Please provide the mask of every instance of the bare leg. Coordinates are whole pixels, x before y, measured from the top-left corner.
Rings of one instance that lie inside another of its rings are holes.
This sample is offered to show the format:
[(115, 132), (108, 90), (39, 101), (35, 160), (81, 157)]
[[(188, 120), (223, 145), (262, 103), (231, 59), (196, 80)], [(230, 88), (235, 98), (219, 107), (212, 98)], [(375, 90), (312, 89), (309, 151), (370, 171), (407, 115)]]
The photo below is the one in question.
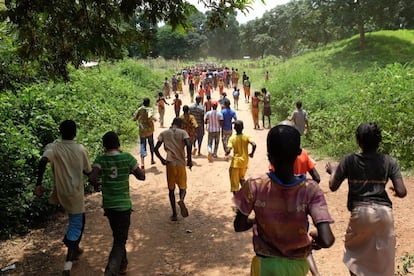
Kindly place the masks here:
[(312, 253), (310, 253), (307, 258), (308, 264), (309, 264), (309, 268), (313, 276), (318, 276), (320, 275), (317, 269), (316, 264), (313, 257)]
[(177, 220), (176, 204), (175, 199), (175, 190), (169, 190), (169, 198), (172, 211), (171, 221), (172, 220), (174, 221)]

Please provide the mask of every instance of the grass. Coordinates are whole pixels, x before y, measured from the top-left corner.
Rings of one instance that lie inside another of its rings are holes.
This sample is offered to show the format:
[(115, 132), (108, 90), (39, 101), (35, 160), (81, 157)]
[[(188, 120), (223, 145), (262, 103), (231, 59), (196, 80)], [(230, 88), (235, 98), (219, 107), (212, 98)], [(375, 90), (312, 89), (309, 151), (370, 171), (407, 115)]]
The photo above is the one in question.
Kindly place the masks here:
[[(358, 49), (358, 36), (336, 42), (294, 58), (284, 61), (272, 56), (262, 60), (227, 61), (241, 71), (245, 71), (250, 77), (254, 88), (259, 89), (265, 85), (272, 95), (272, 110), (274, 114), (272, 120), (275, 123), (287, 118), (294, 109), (295, 102), (301, 100), (311, 122), (312, 134), (303, 140), (304, 146), (312, 149), (319, 154), (340, 159), (346, 153), (358, 150), (354, 136), (355, 129), (363, 122), (372, 121), (379, 123), (383, 130), (383, 141), (381, 150), (397, 158), (402, 168), (409, 172), (414, 166), (412, 147), (413, 139), (410, 118), (414, 117), (412, 102), (414, 87), (413, 77), (414, 73), (413, 63), (414, 51), (414, 30), (401, 30), (397, 31), (383, 31), (366, 34), (366, 50)], [(267, 69), (270, 73), (270, 81), (265, 84), (263, 76)]]

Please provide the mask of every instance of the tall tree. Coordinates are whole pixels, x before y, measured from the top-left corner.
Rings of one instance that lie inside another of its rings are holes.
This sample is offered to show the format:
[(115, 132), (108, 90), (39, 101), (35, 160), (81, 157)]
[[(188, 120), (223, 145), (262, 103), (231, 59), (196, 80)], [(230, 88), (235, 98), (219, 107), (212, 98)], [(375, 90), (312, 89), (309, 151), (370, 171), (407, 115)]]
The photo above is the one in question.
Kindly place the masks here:
[[(38, 61), (44, 70), (55, 76), (61, 76), (68, 81), (67, 64), (71, 63), (76, 67), (80, 66), (82, 61), (98, 56), (105, 58), (121, 58), (126, 44), (130, 44), (131, 32), (137, 32), (137, 28), (133, 28), (128, 23), (134, 14), (141, 14), (143, 20), (152, 25), (162, 21), (171, 26), (186, 25), (186, 20), (190, 14), (197, 10), (194, 6), (183, 0), (82, 0), (77, 1), (69, 0), (5, 0), (6, 10), (1, 11), (1, 19), (10, 23), (16, 28), (19, 45), (18, 53), (25, 59)], [(244, 10), (250, 7), (252, 0), (198, 0), (212, 11), (208, 21), (208, 26), (216, 26), (222, 24), (226, 15), (236, 10)]]
[(169, 26), (165, 26), (159, 29), (157, 36), (158, 46), (159, 52), (161, 56), (167, 59), (172, 59), (183, 58), (187, 57), (188, 52), (187, 54), (186, 50), (187, 46), (185, 38), (185, 34), (182, 32), (172, 31), (172, 28)]
[(188, 22), (191, 27), (187, 30), (186, 37), (187, 47), (185, 50), (187, 51), (190, 58), (195, 59), (202, 57), (204, 58), (208, 56), (208, 39), (207, 35), (208, 29), (206, 22), (207, 22), (207, 16), (203, 13), (199, 12), (193, 14), (189, 17)]
[(358, 30), (360, 38), (359, 41), (359, 45), (361, 49), (365, 48), (365, 38), (366, 26), (369, 24), (379, 28), (386, 27), (391, 20), (393, 18), (397, 17), (399, 13), (400, 2), (405, 2), (407, 1), (395, 0), (312, 0), (314, 7), (327, 10), (331, 15), (332, 20), (341, 26), (355, 26)]
[(141, 14), (136, 14), (131, 18), (130, 23), (130, 35), (127, 35), (131, 43), (128, 47), (128, 55), (131, 57), (138, 57), (142, 58), (153, 57), (157, 57), (159, 54), (157, 47), (157, 34), (158, 28), (157, 24), (152, 24), (148, 22), (143, 18)]
[(240, 57), (240, 48), (239, 25), (236, 19), (236, 14), (232, 14), (227, 16), (223, 26), (209, 30), (207, 30), (208, 43), (209, 55), (223, 59), (230, 59)]
[(274, 42), (274, 39), (268, 35), (266, 34), (257, 34), (253, 39), (253, 41), (256, 46), (261, 53), (261, 58), (263, 58), (266, 53), (271, 49)]

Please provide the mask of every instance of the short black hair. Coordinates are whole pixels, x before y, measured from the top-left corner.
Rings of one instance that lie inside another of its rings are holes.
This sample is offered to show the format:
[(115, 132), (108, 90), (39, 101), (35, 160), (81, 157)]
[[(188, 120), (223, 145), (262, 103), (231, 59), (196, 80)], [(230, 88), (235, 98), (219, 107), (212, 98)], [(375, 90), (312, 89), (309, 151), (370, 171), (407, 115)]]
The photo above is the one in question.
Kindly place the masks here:
[(242, 132), (242, 131), (244, 128), (244, 124), (242, 120), (237, 120), (235, 121), (234, 122), (234, 129), (238, 132)]
[(227, 98), (223, 98), (223, 105), (226, 107), (230, 107), (231, 104), (229, 99)]
[(106, 134), (102, 137), (103, 145), (106, 149), (117, 149), (120, 147), (120, 143), (118, 135), (114, 132), (112, 131), (108, 131), (110, 132), (104, 133)]
[(150, 105), (150, 99), (147, 97), (143, 99), (143, 105), (147, 107)]
[(302, 102), (301, 101), (297, 101), (296, 103), (296, 107), (299, 108), (303, 107), (302, 106)]
[(175, 117), (173, 120), (172, 125), (176, 125), (177, 127), (181, 128), (182, 124), (182, 119), (178, 117)]
[(380, 142), (381, 144), (382, 138), (381, 130), (380, 126), (375, 123), (371, 122), (367, 122), (369, 123), (364, 123), (358, 126), (357, 130), (356, 131), (356, 138), (363, 151), (376, 151), (379, 147)]
[(184, 105), (183, 107), (183, 111), (184, 113), (188, 113), (189, 111), (189, 106), (188, 105)]
[(71, 140), (76, 136), (77, 128), (76, 123), (72, 120), (66, 120), (62, 122), (59, 127), (59, 131), (62, 137), (62, 139), (67, 140)]
[(280, 162), (294, 162), (300, 152), (300, 134), (298, 130), (294, 127), (286, 125), (277, 125), (270, 130), (267, 137), (267, 149), (269, 160), (277, 160)]

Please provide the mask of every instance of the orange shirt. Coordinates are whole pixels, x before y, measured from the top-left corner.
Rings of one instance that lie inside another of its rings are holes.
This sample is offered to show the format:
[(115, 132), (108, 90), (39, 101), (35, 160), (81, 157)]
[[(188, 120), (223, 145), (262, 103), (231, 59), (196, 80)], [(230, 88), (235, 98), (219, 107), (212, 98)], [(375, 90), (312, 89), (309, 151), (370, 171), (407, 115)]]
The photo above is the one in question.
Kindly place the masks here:
[[(306, 150), (302, 149), (302, 151), (300, 155), (296, 158), (294, 165), (294, 174), (305, 174), (309, 171), (313, 169), (315, 167), (315, 163), (313, 159), (309, 156)], [(274, 171), (274, 166), (273, 168), (272, 164), (269, 164), (269, 169), (270, 171)]]
[(296, 158), (294, 165), (294, 173), (297, 174), (305, 174), (309, 171), (313, 169), (315, 167), (315, 163), (312, 159), (304, 149), (302, 149), (302, 151), (300, 155)]
[(199, 95), (202, 97), (204, 97), (204, 92), (205, 92), (204, 88), (200, 88), (199, 91)]
[(163, 98), (159, 98), (157, 102), (158, 103), (158, 107), (163, 108), (165, 107), (165, 102)]
[(252, 110), (253, 108), (257, 109), (259, 108), (259, 104), (260, 100), (259, 98), (254, 96), (254, 98), (253, 96), (251, 100), (252, 104)]

